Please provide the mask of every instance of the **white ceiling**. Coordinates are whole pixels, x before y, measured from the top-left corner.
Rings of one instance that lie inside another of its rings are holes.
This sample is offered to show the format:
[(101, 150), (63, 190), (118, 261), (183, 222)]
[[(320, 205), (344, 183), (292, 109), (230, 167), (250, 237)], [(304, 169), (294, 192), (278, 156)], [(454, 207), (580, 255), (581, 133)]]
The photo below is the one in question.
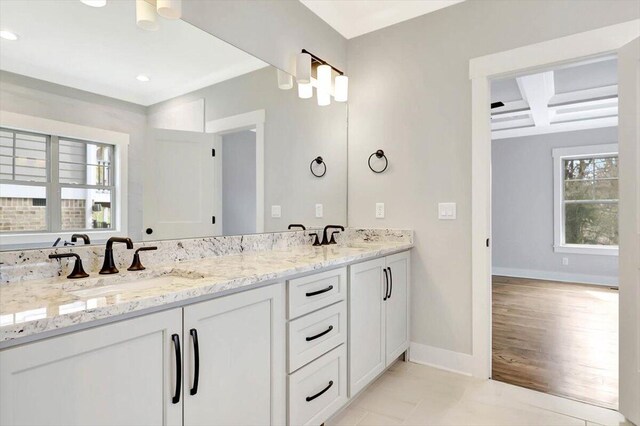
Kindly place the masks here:
[[(146, 106), (265, 67), (266, 63), (180, 20), (174, 21), (160, 18), (160, 28), (156, 31), (145, 31), (135, 25), (135, 1), (108, 1), (106, 6), (101, 8), (88, 7), (77, 0), (60, 1), (50, 0), (29, 1), (21, 0), (0, 0), (0, 29), (13, 31), (21, 37), (16, 41), (0, 40), (0, 69)], [(145, 83), (135, 80), (138, 74), (146, 74), (151, 80)]]
[(504, 106), (491, 109), (493, 139), (498, 139), (603, 127), (617, 126), (618, 103), (617, 90), (617, 61), (615, 57), (603, 57), (563, 66), (556, 69), (492, 81), (491, 86), (491, 102), (503, 102)]
[(350, 39), (391, 25), (417, 17), (460, 2), (465, 0), (300, 0), (302, 3), (346, 38)]

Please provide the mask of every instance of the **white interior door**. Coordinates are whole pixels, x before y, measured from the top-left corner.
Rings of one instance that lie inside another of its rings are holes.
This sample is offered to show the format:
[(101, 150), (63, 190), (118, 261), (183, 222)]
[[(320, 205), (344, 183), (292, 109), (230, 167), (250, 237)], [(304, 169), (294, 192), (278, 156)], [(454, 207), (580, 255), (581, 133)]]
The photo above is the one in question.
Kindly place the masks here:
[(619, 289), (620, 311), (620, 412), (634, 423), (640, 425), (640, 171), (640, 128), (640, 39), (637, 38), (619, 50), (618, 64), (619, 82), (619, 153), (620, 157), (619, 186), (620, 201), (619, 216), (620, 235), (619, 266), (620, 280)]
[(215, 157), (211, 154), (214, 147), (214, 135), (204, 133), (156, 129), (149, 129), (146, 154), (145, 169), (144, 204), (143, 209), (144, 224), (143, 237), (148, 240), (204, 237), (220, 234), (220, 220), (216, 217), (215, 224), (213, 218), (217, 214), (217, 195), (219, 184), (215, 171)]

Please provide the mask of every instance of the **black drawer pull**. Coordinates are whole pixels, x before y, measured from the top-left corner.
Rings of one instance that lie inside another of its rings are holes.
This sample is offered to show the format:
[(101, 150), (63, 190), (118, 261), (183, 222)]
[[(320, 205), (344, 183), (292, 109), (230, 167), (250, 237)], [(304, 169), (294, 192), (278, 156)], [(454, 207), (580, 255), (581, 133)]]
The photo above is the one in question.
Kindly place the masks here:
[(317, 398), (323, 394), (331, 388), (334, 382), (332, 381), (330, 381), (326, 388), (314, 395), (307, 397), (306, 396), (306, 401), (309, 402)]
[(175, 404), (179, 403), (180, 399), (180, 392), (182, 385), (182, 374), (181, 370), (182, 364), (181, 358), (180, 339), (178, 334), (172, 334), (172, 340), (174, 344), (176, 363), (176, 386), (174, 395), (172, 399), (172, 403)]
[(333, 330), (333, 326), (331, 324), (328, 329), (314, 336), (309, 337), (305, 337), (307, 342), (312, 341), (325, 335)]
[(393, 279), (392, 274), (391, 267), (388, 268), (389, 274), (389, 284), (390, 282), (389, 289), (389, 295), (388, 295), (387, 299), (390, 299), (392, 294), (393, 288)]
[(320, 294), (325, 293), (333, 289), (334, 288), (333, 285), (331, 285), (326, 288), (321, 290), (320, 290), (312, 292), (306, 293), (306, 297), (310, 297), (315, 296)]
[(386, 268), (383, 269), (385, 285), (384, 292), (384, 296), (383, 301), (386, 301), (388, 297), (389, 283), (389, 279)]
[(192, 338), (193, 342), (194, 354), (194, 379), (193, 386), (190, 391), (190, 395), (196, 395), (198, 391), (199, 375), (199, 348), (197, 330), (194, 328), (190, 330), (190, 334)]

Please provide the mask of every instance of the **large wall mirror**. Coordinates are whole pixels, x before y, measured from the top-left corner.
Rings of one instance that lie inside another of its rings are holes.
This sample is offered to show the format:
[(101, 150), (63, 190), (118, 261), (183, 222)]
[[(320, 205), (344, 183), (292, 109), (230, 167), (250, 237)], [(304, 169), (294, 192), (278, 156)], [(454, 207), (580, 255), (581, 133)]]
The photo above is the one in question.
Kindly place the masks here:
[(109, 1), (105, 7), (91, 7), (78, 0), (58, 1), (3, 0), (0, 9), (0, 25), (16, 34), (17, 40), (1, 39), (0, 64), (0, 248), (7, 249), (46, 247), (71, 241), (71, 234), (88, 234), (92, 243), (100, 243), (117, 234), (137, 240), (156, 240), (283, 231), (294, 223), (310, 227), (347, 223), (347, 106), (342, 102), (318, 107), (315, 98), (299, 99), (295, 85), (288, 91), (278, 86), (290, 76), (264, 62), (183, 21), (158, 18), (156, 31), (144, 30), (137, 25), (135, 1)]

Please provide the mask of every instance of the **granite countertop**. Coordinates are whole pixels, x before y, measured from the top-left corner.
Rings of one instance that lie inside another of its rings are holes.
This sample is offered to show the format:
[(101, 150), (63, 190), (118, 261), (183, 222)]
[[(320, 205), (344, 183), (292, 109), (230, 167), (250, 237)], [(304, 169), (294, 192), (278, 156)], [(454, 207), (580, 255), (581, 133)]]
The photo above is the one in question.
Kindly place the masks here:
[(27, 337), (32, 340), (39, 334), (54, 331), (85, 324), (90, 328), (92, 321), (109, 319), (118, 320), (117, 316), (148, 310), (158, 309), (165, 305), (188, 304), (190, 299), (227, 294), (247, 286), (287, 279), (295, 275), (326, 268), (336, 267), (412, 248), (413, 243), (394, 241), (376, 241), (317, 247), (299, 246), (288, 249), (252, 252), (176, 262), (138, 272), (121, 271), (118, 275), (102, 276), (94, 274), (87, 279), (71, 280), (61, 277), (5, 284), (0, 287), (0, 346), (5, 347), (18, 343)]

